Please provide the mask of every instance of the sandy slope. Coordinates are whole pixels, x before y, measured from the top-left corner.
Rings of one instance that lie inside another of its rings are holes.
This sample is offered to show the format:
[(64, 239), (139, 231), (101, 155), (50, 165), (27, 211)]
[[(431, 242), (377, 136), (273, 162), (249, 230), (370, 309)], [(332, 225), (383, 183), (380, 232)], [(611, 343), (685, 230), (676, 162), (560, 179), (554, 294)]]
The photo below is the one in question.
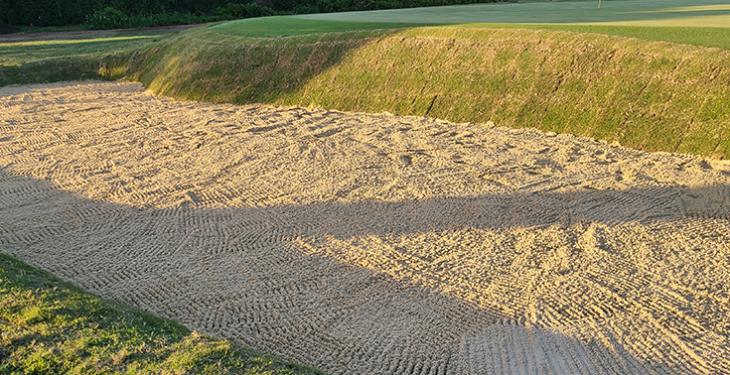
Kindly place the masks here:
[(131, 83), (82, 83), (0, 89), (0, 250), (72, 281), (93, 292), (181, 322), (188, 326), (338, 374), (730, 374), (730, 164), (684, 156), (644, 153), (573, 137), (409, 117), (179, 102), (153, 96)]

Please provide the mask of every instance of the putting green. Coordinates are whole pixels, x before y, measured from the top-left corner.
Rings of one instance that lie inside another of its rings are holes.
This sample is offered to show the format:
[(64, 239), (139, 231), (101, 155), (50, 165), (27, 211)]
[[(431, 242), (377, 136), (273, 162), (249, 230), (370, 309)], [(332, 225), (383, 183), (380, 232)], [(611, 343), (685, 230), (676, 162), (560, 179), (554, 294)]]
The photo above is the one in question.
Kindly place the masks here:
[(508, 3), (493, 3), (422, 8), (306, 15), (295, 16), (302, 19), (334, 21), (427, 23), (455, 24), (474, 23), (576, 23), (582, 24), (625, 23), (629, 22), (635, 25), (689, 26), (704, 27), (708, 26), (704, 20), (708, 18), (717, 21), (723, 27), (730, 27), (730, 0), (701, 0), (693, 1), (691, 6), (686, 6), (687, 2), (680, 0), (622, 0), (610, 1), (601, 1), (601, 9), (598, 8), (598, 1), (571, 1)]
[(681, 0), (602, 0), (600, 10), (597, 1), (565, 1), (510, 3), (497, 3), (387, 10), (270, 17), (239, 20), (216, 25), (209, 28), (217, 33), (254, 38), (269, 37), (280, 37), (360, 30), (392, 29), (436, 25), (452, 25), (495, 28), (522, 28), (571, 31), (585, 33), (595, 33), (726, 49), (730, 48), (730, 0), (700, 0), (687, 7)]

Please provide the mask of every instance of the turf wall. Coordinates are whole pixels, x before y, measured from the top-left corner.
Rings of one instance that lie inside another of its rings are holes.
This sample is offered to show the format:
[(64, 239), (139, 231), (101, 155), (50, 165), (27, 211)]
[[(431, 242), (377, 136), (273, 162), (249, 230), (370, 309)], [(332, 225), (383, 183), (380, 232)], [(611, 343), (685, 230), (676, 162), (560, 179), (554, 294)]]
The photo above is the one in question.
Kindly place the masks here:
[(318, 36), (265, 39), (240, 38), (197, 29), (134, 57), (126, 76), (140, 81), (157, 93), (184, 99), (239, 103), (263, 102), (278, 105), (300, 105), (342, 110), (375, 112), (386, 111), (396, 114), (426, 116), (461, 122), (483, 123), (489, 121), (512, 127), (535, 127), (542, 130), (586, 136), (645, 150), (689, 153), (718, 158), (730, 158), (730, 52), (724, 50), (595, 34), (584, 34), (560, 31), (440, 27), (391, 31), (326, 34)]

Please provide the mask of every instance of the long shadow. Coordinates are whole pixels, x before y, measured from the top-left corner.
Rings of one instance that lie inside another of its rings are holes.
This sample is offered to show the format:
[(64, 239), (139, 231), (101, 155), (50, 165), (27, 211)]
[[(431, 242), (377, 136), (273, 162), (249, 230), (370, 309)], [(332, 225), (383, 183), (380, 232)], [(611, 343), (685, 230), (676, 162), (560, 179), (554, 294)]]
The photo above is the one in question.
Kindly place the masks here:
[[(692, 259), (701, 266), (706, 253), (729, 257), (716, 249), (730, 238), (730, 186), (695, 188), (667, 187), (657, 189), (440, 198), (397, 202), (320, 203), (292, 206), (207, 209), (190, 204), (168, 209), (142, 209), (83, 198), (38, 179), (12, 175), (0, 167), (0, 250), (98, 294), (175, 320), (191, 328), (225, 337), (261, 350), (338, 374), (442, 373), (499, 374), (547, 372), (580, 374), (647, 373), (693, 373), (725, 367), (729, 350), (712, 339), (727, 332), (706, 310), (723, 312), (721, 285), (693, 289)], [(714, 273), (728, 272), (720, 258)], [(643, 264), (640, 257), (657, 262), (654, 266)], [(705, 309), (692, 308), (693, 303), (704, 303)]]

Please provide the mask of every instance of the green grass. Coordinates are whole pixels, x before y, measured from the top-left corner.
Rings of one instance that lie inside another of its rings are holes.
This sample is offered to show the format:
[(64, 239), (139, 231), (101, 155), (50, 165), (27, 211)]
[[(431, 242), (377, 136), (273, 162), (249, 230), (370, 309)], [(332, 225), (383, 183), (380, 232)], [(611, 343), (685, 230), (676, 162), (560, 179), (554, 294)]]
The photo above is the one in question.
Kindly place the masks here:
[[(632, 26), (610, 25), (566, 25), (544, 24), (479, 24), (472, 27), (513, 28), (544, 30), (569, 31), (579, 33), (592, 33), (619, 36), (654, 41), (662, 41), (706, 47), (711, 47), (730, 50), (730, 28), (697, 27), (655, 26)], [(727, 22), (730, 26), (730, 18)]]
[(175, 35), (177, 31), (163, 30), (147, 31), (108, 32), (84, 36), (52, 36), (36, 37), (32, 35), (22, 38), (0, 36), (0, 86), (18, 84), (90, 79), (120, 79), (127, 60), (136, 52), (147, 48), (166, 36)]
[[(540, 24), (518, 23), (476, 23), (470, 24), (450, 25), (462, 27), (549, 30), (611, 35), (655, 41), (661, 41), (730, 50), (730, 28), (682, 26), (634, 26), (607, 24)], [(339, 21), (311, 20), (280, 16), (276, 17), (239, 20), (224, 23), (211, 27), (210, 30), (223, 34), (237, 36), (256, 38), (287, 37), (292, 36), (363, 30), (401, 29), (425, 26), (437, 26), (433, 23), (372, 23)], [(730, 26), (730, 17), (727, 22)]]
[(256, 38), (269, 37), (277, 37), (341, 32), (350, 31), (361, 31), (385, 29), (395, 29), (420, 26), (425, 26), (438, 23), (419, 23), (415, 24), (408, 22), (391, 22), (387, 23), (377, 22), (347, 22), (298, 18), (289, 16), (277, 16), (271, 17), (246, 19), (222, 23), (211, 27), (210, 30), (223, 34)]
[(322, 374), (319, 372), (240, 348), (227, 341), (214, 339), (189, 330), (171, 321), (158, 318), (146, 313), (101, 299), (0, 253), (0, 374), (236, 374), (265, 375)]
[[(598, 1), (527, 1), (516, 3), (489, 3), (466, 5), (357, 12), (333, 13), (295, 16), (302, 19), (329, 21), (412, 23), (462, 24), (479, 23), (509, 23), (564, 24), (589, 23), (593, 24), (612, 23), (654, 24), (661, 21), (661, 26), (677, 26), (681, 25), (706, 26), (709, 18), (712, 22), (730, 19), (730, 0), (694, 0), (690, 2), (683, 0), (603, 0), (601, 9), (598, 9)], [(724, 23), (718, 26), (730, 27), (730, 24)]]
[(127, 52), (138, 49), (141, 45), (151, 41), (158, 36), (155, 34), (132, 35), (99, 37), (92, 37), (67, 40), (57, 40), (53, 39), (13, 42), (0, 42), (0, 65), (9, 66), (49, 59), (76, 58), (90, 56), (103, 56), (110, 53)]
[(158, 93), (184, 99), (236, 103), (262, 102), (277, 105), (296, 105), (369, 112), (386, 111), (401, 115), (419, 115), (473, 123), (494, 122), (504, 126), (527, 127), (591, 137), (650, 151), (682, 152), (719, 158), (729, 158), (730, 126), (730, 87), (730, 51), (688, 45), (564, 31), (470, 27), (455, 26), (315, 34), (303, 36), (256, 38), (225, 35), (203, 28), (191, 31), (176, 39), (160, 43), (134, 61), (128, 75)]
[(572, 31), (582, 33), (595, 33), (726, 49), (730, 49), (730, 0), (701, 0), (692, 2), (691, 6), (680, 0), (605, 0), (599, 10), (596, 1), (566, 1), (475, 4), (471, 5), (321, 14), (251, 19), (228, 22), (212, 27), (212, 31), (230, 35), (249, 37), (271, 37), (362, 30), (407, 28), (411, 27), (443, 25), (465, 26), (483, 28), (519, 28)]
[[(671, 151), (725, 158), (730, 157), (730, 120), (726, 104), (730, 99), (727, 84), (729, 53), (703, 47), (730, 48), (729, 28), (671, 26), (703, 16), (707, 19), (728, 16), (730, 1), (700, 1), (686, 8), (677, 0), (606, 1), (600, 10), (590, 1), (540, 2), (509, 4), (481, 4), (462, 6), (251, 19), (223, 23), (171, 35), (141, 33), (117, 34), (62, 40), (0, 42), (0, 85), (73, 79), (125, 77), (140, 81), (157, 93), (185, 99), (245, 104), (259, 102), (280, 105), (303, 105), (359, 111), (386, 111), (407, 115), (422, 115), (476, 123), (490, 121), (514, 127), (532, 126), (540, 129), (593, 137), (649, 151)], [(515, 23), (448, 25), (441, 27), (412, 27), (438, 21), (453, 22), (457, 20), (506, 20)], [(567, 20), (587, 21), (599, 11), (608, 23), (568, 24)], [(661, 22), (661, 26), (628, 26), (620, 23)], [(539, 18), (554, 23), (524, 23)]]

